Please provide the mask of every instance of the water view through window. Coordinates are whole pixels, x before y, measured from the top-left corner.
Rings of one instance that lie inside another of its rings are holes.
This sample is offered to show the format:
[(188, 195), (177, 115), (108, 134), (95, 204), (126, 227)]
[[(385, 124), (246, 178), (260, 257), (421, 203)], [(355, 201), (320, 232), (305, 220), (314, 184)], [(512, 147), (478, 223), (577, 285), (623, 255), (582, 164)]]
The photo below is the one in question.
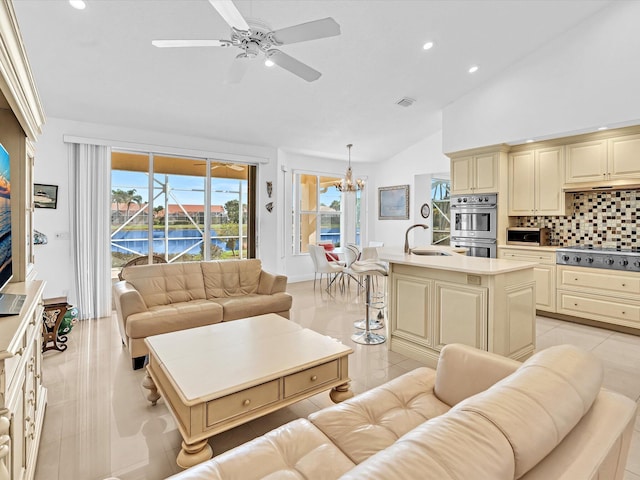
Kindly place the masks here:
[(112, 152), (112, 194), (111, 237), (112, 267), (119, 267), (136, 257), (153, 255), (155, 261), (169, 262), (235, 258), (250, 258), (255, 256), (254, 227), (254, 200), (255, 166), (221, 162), (213, 160), (174, 157), (126, 152)]

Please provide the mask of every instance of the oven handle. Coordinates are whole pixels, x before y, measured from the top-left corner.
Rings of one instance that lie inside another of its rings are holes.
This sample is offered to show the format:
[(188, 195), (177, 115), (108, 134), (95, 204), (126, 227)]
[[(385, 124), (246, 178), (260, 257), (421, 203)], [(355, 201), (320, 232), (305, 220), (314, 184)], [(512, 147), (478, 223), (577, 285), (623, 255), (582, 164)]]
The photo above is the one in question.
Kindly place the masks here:
[(464, 205), (452, 204), (450, 208), (453, 209), (460, 209), (465, 208), (469, 210), (481, 209), (485, 209), (496, 208), (497, 204), (492, 204)]
[(474, 238), (452, 237), (451, 238), (454, 242), (465, 243), (467, 244), (472, 243), (487, 245), (492, 245), (497, 243), (496, 240), (488, 239)]

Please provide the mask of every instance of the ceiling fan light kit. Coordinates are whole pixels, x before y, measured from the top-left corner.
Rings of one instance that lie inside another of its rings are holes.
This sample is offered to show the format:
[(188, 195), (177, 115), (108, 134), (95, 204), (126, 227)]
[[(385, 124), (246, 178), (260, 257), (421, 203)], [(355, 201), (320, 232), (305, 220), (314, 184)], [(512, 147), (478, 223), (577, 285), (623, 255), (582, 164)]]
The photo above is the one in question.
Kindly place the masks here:
[(231, 0), (208, 0), (231, 28), (231, 40), (152, 40), (152, 45), (160, 48), (183, 47), (225, 47), (234, 46), (242, 50), (232, 65), (225, 83), (238, 83), (246, 73), (247, 65), (235, 66), (238, 62), (244, 64), (243, 59), (250, 59), (258, 57), (261, 52), (266, 56), (265, 63), (268, 66), (276, 65), (309, 82), (315, 81), (322, 76), (320, 72), (279, 50), (274, 48), (284, 45), (335, 36), (340, 34), (340, 27), (334, 19), (329, 17), (273, 31), (265, 24), (255, 21), (248, 22), (244, 19)]
[(365, 184), (364, 180), (359, 178), (354, 181), (353, 176), (352, 169), (350, 164), (351, 158), (351, 154), (350, 154), (353, 144), (348, 144), (347, 146), (349, 154), (347, 171), (344, 179), (333, 184), (341, 192), (346, 193), (350, 193), (358, 191), (363, 189)]

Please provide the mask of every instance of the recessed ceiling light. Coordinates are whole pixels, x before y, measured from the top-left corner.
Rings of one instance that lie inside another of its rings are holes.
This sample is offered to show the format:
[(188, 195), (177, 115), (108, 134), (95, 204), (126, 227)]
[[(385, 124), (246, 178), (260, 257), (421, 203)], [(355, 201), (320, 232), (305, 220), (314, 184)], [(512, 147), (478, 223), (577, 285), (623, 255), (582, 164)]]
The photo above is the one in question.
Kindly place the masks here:
[(80, 10), (82, 10), (86, 8), (86, 5), (84, 1), (82, 0), (69, 0), (70, 5), (74, 8)]
[(602, 126), (597, 129), (601, 131), (603, 130), (607, 130), (609, 128), (606, 126)]
[(468, 73), (474, 73), (478, 71), (479, 67), (480, 66), (474, 65), (468, 69)]
[(526, 143), (532, 143), (535, 141), (532, 139), (528, 139), (527, 138)]
[(275, 64), (271, 59), (267, 58), (264, 63), (266, 65), (264, 66), (271, 67), (275, 65)]
[(425, 50), (429, 50), (430, 49), (434, 46), (434, 42), (430, 41), (428, 42), (427, 42), (423, 45), (423, 49)]

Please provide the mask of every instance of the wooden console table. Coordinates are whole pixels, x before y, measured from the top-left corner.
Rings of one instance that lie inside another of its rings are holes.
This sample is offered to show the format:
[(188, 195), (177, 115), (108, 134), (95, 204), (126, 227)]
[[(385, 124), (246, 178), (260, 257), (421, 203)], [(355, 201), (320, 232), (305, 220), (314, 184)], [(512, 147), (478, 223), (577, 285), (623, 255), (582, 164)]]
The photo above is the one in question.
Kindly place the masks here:
[(50, 350), (65, 351), (68, 347), (66, 343), (68, 339), (67, 335), (58, 336), (58, 330), (65, 315), (72, 306), (68, 304), (66, 297), (58, 297), (54, 298), (44, 299), (43, 325), (42, 330), (43, 337), (42, 352)]

